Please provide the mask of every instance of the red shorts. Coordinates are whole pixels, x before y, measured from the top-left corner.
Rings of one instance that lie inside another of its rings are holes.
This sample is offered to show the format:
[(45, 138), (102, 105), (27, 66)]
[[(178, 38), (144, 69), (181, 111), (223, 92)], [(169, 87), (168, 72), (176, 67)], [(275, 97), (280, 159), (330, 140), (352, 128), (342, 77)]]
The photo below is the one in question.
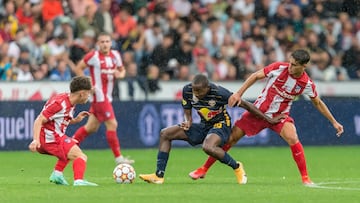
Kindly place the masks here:
[(65, 160), (64, 161), (68, 160), (67, 155), (71, 148), (76, 144), (74, 140), (69, 137), (65, 135), (61, 137), (59, 137), (57, 141), (50, 143), (45, 143), (45, 137), (43, 133), (40, 137), (40, 141), (41, 145), (37, 150), (39, 153), (52, 155), (57, 157), (61, 160)]
[(115, 117), (114, 111), (112, 106), (111, 102), (92, 102), (91, 105), (89, 112), (93, 114), (100, 122), (108, 121), (106, 120), (114, 119)]
[(269, 128), (279, 134), (280, 134), (284, 124), (288, 122), (294, 123), (294, 119), (289, 116), (288, 115), (285, 119), (278, 123), (273, 125), (262, 119), (255, 116), (247, 111), (237, 120), (236, 119), (235, 125), (239, 128), (244, 131), (247, 136), (253, 136), (257, 134), (262, 130), (266, 128)]

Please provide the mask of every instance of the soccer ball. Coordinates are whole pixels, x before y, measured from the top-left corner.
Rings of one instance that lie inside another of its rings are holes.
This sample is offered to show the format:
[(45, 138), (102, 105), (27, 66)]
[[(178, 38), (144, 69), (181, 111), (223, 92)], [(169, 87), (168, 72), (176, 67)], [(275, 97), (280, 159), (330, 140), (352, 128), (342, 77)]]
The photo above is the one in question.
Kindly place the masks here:
[(135, 169), (129, 164), (118, 164), (113, 171), (113, 177), (116, 183), (122, 184), (123, 183), (127, 184), (132, 183), (134, 182), (136, 175)]

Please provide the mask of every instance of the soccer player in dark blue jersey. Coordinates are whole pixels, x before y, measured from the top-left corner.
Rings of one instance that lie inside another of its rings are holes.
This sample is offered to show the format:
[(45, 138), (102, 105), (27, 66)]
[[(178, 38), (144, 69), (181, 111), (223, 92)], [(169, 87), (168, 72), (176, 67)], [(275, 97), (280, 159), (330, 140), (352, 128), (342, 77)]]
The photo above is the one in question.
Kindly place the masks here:
[[(150, 183), (161, 184), (164, 182), (164, 175), (171, 147), (172, 140), (183, 140), (194, 146), (202, 143), (202, 148), (205, 153), (215, 158), (221, 162), (231, 167), (234, 171), (239, 184), (245, 184), (247, 181), (246, 174), (244, 169), (242, 163), (236, 161), (226, 152), (221, 147), (228, 141), (231, 131), (231, 119), (226, 109), (231, 92), (225, 88), (209, 82), (208, 78), (201, 74), (194, 76), (192, 83), (185, 85), (183, 89), (183, 96), (182, 105), (184, 109), (184, 120), (181, 124), (172, 126), (161, 130), (160, 135), (159, 151), (157, 157), (157, 168), (155, 173), (151, 174), (140, 174), (139, 177), (145, 181)], [(242, 100), (239, 106), (271, 123), (278, 123), (282, 118), (281, 116), (270, 118), (265, 115), (253, 105), (246, 101)], [(192, 123), (192, 108), (194, 108), (201, 118), (201, 123)]]

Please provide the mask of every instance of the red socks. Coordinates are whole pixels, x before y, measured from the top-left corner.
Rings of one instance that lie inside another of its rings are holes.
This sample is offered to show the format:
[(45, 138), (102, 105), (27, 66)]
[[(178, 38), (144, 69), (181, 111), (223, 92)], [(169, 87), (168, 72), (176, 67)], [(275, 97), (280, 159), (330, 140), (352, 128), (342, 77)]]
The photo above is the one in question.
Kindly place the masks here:
[[(118, 157), (121, 155), (120, 148), (119, 140), (117, 136), (117, 132), (115, 131), (106, 131), (106, 138), (109, 145), (112, 151), (113, 151), (114, 157)], [(76, 139), (79, 143), (79, 144), (88, 136), (88, 132), (85, 130), (84, 126), (81, 126), (76, 132), (73, 137), (73, 139)]]
[(290, 146), (292, 153), (294, 159), (296, 163), (300, 173), (302, 177), (307, 177), (308, 175), (307, 170), (305, 157), (303, 147), (301, 143), (299, 142), (298, 142), (295, 144)]
[(58, 171), (63, 172), (69, 161), (70, 160), (63, 161), (65, 160), (61, 160), (59, 159), (56, 164), (55, 166), (55, 170)]
[(83, 126), (79, 128), (75, 133), (73, 137), (74, 140), (75, 138), (78, 142), (79, 145), (88, 135), (88, 132), (86, 131), (84, 126)]
[[(203, 166), (203, 168), (205, 168), (207, 170), (218, 160), (212, 157), (210, 155)], [(226, 153), (231, 147), (231, 145), (230, 144), (225, 144), (222, 148)]]
[(83, 158), (79, 157), (80, 158), (75, 159), (73, 162), (74, 180), (79, 180), (79, 179), (83, 180), (84, 179), (84, 175), (86, 168), (86, 162)]
[(120, 146), (119, 139), (118, 139), (116, 131), (106, 131), (106, 138), (109, 145), (113, 153), (115, 158), (120, 156), (121, 154), (120, 150)]

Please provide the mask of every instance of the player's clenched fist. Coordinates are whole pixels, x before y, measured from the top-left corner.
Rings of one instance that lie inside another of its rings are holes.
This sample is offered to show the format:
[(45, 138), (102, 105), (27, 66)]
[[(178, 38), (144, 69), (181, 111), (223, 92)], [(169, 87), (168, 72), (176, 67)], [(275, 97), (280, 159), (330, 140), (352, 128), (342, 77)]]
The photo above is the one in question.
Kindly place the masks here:
[(40, 147), (40, 142), (35, 140), (33, 140), (29, 145), (29, 149), (31, 152), (35, 152), (38, 150), (36, 149)]

